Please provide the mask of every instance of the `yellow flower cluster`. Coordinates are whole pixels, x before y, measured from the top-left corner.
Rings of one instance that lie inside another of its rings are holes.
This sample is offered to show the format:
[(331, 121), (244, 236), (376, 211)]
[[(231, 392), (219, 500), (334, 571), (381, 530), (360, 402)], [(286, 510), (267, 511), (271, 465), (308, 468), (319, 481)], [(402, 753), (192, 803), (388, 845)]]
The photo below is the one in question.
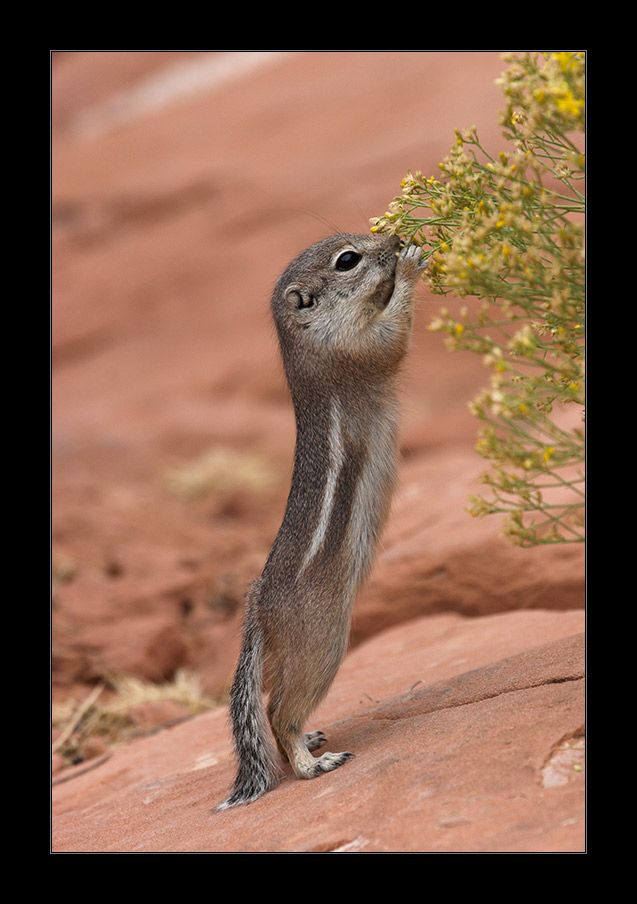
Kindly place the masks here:
[[(501, 81), (508, 105), (502, 121), (509, 148), (493, 155), (482, 146), (475, 126), (456, 133), (454, 145), (439, 165), (438, 178), (410, 170), (402, 181), (400, 194), (389, 205), (384, 215), (371, 221), (372, 232), (390, 232), (421, 245), (429, 263), (424, 279), (434, 293), (478, 300), (453, 317), (445, 308), (429, 327), (444, 334), (449, 348), (477, 352), (492, 372), (491, 383), (470, 406), (483, 425), (478, 450), (493, 463), (493, 472), (485, 478), (494, 493), (493, 502), (474, 501), (474, 514), (497, 510), (509, 513), (509, 535), (522, 543), (582, 539), (580, 474), (584, 443), (582, 429), (562, 430), (554, 423), (553, 413), (566, 403), (584, 406), (584, 197), (578, 186), (585, 173), (583, 149), (585, 56), (576, 52), (512, 55)], [(573, 504), (552, 509), (546, 482), (541, 490), (534, 486), (538, 474), (558, 488), (570, 487), (577, 498)], [(529, 526), (528, 513), (540, 512), (544, 519)]]
[(511, 124), (532, 131), (543, 129), (566, 131), (573, 129), (584, 130), (585, 106), (585, 56), (583, 52), (564, 51), (509, 57), (511, 64), (500, 81), (509, 104), (506, 116)]

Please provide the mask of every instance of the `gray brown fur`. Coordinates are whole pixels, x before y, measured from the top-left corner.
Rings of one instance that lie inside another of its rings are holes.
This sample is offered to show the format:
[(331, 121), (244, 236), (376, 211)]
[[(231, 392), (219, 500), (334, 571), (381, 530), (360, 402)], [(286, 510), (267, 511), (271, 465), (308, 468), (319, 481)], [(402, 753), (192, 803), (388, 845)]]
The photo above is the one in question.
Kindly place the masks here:
[[(413, 289), (423, 267), (419, 250), (414, 245), (401, 250), (398, 238), (366, 235), (335, 235), (315, 244), (293, 261), (276, 284), (271, 306), (296, 417), (297, 437), (292, 483), (283, 521), (261, 575), (247, 595), (243, 644), (229, 700), (239, 770), (231, 793), (219, 809), (255, 800), (274, 786), (281, 778), (281, 757), (289, 761), (296, 776), (310, 779), (344, 764), (351, 753), (310, 753), (326, 741), (321, 732), (303, 734), (307, 719), (328, 692), (347, 648), (353, 600), (371, 565), (373, 553), (388, 513), (396, 473), (397, 425), (396, 375), (408, 348), (412, 325)], [(261, 696), (267, 688), (270, 699), (266, 710)]]

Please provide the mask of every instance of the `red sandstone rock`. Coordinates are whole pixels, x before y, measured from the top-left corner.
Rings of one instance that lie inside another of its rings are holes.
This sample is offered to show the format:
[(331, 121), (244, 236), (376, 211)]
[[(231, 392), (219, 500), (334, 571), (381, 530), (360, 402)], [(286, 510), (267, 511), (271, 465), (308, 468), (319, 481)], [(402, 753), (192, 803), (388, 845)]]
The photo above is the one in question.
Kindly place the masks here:
[[(340, 770), (307, 783), (289, 776), (269, 794), (249, 806), (214, 814), (233, 778), (233, 763), (225, 708), (216, 710), (114, 751), (109, 760), (63, 772), (53, 790), (53, 851), (61, 852), (578, 852), (584, 850), (584, 776), (581, 757), (563, 768), (563, 746), (582, 743), (584, 730), (584, 691), (583, 614), (534, 611), (467, 619), (457, 616), (434, 616), (396, 627), (363, 644), (348, 657), (313, 725), (324, 728), (334, 749), (349, 749), (357, 756)], [(551, 763), (558, 756), (559, 782)]]

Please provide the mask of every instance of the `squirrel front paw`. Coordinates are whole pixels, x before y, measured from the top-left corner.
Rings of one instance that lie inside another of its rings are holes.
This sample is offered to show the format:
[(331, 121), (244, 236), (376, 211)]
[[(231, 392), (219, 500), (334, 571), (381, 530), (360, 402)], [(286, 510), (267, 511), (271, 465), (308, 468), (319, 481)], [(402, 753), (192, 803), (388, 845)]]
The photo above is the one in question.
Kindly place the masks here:
[(429, 260), (425, 260), (422, 255), (422, 250), (418, 245), (412, 244), (408, 244), (400, 251), (397, 262), (396, 273), (396, 278), (402, 278), (414, 285), (427, 266)]

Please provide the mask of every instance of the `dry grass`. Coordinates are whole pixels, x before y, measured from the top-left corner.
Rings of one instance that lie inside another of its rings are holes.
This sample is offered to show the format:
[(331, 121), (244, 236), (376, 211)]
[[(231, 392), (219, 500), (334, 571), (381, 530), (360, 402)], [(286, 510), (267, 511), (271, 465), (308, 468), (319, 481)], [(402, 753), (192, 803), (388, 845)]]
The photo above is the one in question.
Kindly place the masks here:
[(245, 489), (254, 492), (261, 492), (270, 488), (276, 484), (278, 476), (271, 467), (262, 457), (222, 447), (215, 447), (199, 457), (167, 471), (164, 476), (165, 485), (173, 494), (186, 498), (194, 498), (213, 493), (233, 491)]
[(53, 752), (58, 752), (66, 763), (78, 762), (84, 758), (83, 751), (91, 739), (98, 738), (111, 747), (143, 733), (133, 711), (142, 704), (169, 701), (177, 705), (185, 718), (215, 707), (216, 702), (203, 696), (198, 678), (180, 670), (172, 681), (159, 685), (128, 676), (118, 676), (96, 686), (83, 701), (70, 700), (52, 707), (52, 728), (59, 733), (53, 745)]

